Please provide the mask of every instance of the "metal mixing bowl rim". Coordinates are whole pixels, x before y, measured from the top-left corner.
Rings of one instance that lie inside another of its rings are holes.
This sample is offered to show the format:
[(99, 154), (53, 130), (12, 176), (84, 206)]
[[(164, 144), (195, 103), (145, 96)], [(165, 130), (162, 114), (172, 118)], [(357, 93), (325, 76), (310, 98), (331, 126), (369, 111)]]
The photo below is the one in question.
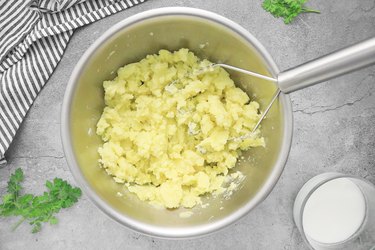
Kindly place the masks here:
[(228, 226), (242, 217), (255, 207), (267, 197), (277, 182), (285, 166), (291, 146), (293, 126), (292, 108), (290, 100), (288, 96), (282, 94), (279, 99), (283, 104), (284, 119), (283, 138), (281, 148), (276, 163), (266, 181), (256, 194), (250, 201), (233, 213), (220, 220), (210, 223), (193, 227), (175, 228), (153, 226), (133, 219), (121, 213), (112, 207), (97, 195), (90, 185), (85, 179), (76, 160), (73, 150), (70, 134), (70, 121), (72, 100), (75, 92), (77, 80), (83, 70), (85, 63), (105, 41), (126, 27), (130, 26), (143, 20), (163, 16), (192, 16), (205, 19), (227, 27), (231, 30), (238, 34), (253, 46), (269, 66), (270, 73), (275, 77), (279, 71), (278, 68), (271, 57), (261, 43), (245, 29), (238, 24), (222, 16), (215, 13), (199, 9), (184, 7), (165, 7), (146, 11), (127, 18), (111, 27), (92, 44), (81, 57), (73, 71), (68, 82), (63, 100), (61, 118), (61, 133), (63, 148), (68, 165), (75, 179), (83, 191), (96, 206), (111, 218), (133, 230), (154, 237), (174, 239), (185, 238), (192, 238), (208, 234)]

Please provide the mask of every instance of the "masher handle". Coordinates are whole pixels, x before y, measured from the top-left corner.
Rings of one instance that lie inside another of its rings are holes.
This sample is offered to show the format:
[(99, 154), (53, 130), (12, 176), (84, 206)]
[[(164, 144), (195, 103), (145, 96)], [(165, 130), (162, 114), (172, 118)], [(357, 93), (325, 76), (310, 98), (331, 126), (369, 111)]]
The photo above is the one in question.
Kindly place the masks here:
[(284, 93), (289, 93), (313, 85), (350, 72), (370, 65), (375, 63), (375, 37), (340, 50), (300, 65), (296, 67), (280, 73), (279, 74), (277, 79), (280, 90)]

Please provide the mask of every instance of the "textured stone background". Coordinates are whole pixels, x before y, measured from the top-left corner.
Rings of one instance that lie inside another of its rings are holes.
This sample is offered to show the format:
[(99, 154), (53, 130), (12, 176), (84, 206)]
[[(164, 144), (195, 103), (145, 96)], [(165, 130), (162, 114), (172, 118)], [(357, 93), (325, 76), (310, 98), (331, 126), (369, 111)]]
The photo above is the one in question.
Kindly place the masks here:
[[(11, 224), (15, 223), (16, 219), (0, 219), (0, 249), (178, 249), (306, 249), (292, 219), (292, 205), (299, 188), (310, 178), (317, 174), (328, 171), (337, 171), (361, 176), (375, 183), (375, 66), (368, 68), (292, 94), (294, 114), (294, 137), (290, 157), (282, 177), (269, 197), (251, 213), (233, 225), (219, 232), (203, 238), (193, 240), (173, 241), (155, 239), (132, 232), (113, 221), (103, 214), (84, 196), (77, 206), (59, 214), (60, 224), (51, 228), (47, 226), (41, 233), (34, 235), (29, 233), (30, 227), (26, 224), (21, 226), (14, 232), (10, 231)], [(172, 1), (166, 0), (150, 0), (145, 3), (80, 29), (73, 37), (60, 64), (30, 111), (7, 155), (9, 163), (5, 168), (0, 169), (0, 194), (4, 193), (7, 180), (16, 167), (22, 167), (26, 174), (25, 188), (36, 193), (42, 192), (44, 181), (52, 176), (59, 176), (74, 182), (65, 160), (60, 140), (60, 108), (68, 78), (75, 64), (86, 49), (104, 32), (111, 26), (124, 18), (142, 11), (165, 6), (184, 6), (197, 7), (219, 13), (237, 22), (248, 30), (263, 43), (282, 70), (314, 58), (339, 48), (375, 35), (375, 0), (318, 0), (310, 1), (308, 6), (321, 10), (321, 15), (301, 15), (292, 25), (286, 25), (261, 9), (259, 0), (235, 0), (227, 1), (207, 0), (203, 1), (197, 0)]]

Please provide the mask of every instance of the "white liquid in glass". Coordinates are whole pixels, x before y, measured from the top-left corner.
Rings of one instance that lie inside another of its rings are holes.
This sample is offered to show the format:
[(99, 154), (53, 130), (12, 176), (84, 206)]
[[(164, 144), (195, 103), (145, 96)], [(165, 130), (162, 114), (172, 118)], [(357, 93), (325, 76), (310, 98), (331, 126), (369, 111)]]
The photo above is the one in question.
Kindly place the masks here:
[(302, 221), (304, 230), (307, 237), (310, 241), (312, 240), (318, 243), (329, 244), (333, 244), (342, 242), (348, 239), (359, 230), (365, 218), (366, 212), (366, 201), (359, 187), (353, 182), (346, 178), (339, 178), (327, 182), (315, 190), (312, 195), (308, 199), (304, 208)]

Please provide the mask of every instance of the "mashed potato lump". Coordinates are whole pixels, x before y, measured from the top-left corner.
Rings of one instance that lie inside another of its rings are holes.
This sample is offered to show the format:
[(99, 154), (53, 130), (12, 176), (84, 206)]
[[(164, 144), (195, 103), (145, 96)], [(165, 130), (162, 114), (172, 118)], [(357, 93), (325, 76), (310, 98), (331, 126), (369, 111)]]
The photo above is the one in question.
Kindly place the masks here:
[(258, 113), (259, 103), (250, 100), (248, 95), (236, 86), (224, 69), (215, 66), (203, 72), (198, 70), (211, 65), (210, 61), (200, 59), (187, 49), (181, 49), (173, 53), (166, 50), (160, 50), (157, 55), (149, 55), (139, 62), (126, 65), (117, 71), (117, 77), (113, 80), (104, 82), (105, 98), (105, 107), (97, 126), (97, 134), (105, 141), (99, 149), (101, 166), (119, 183), (124, 183), (129, 191), (137, 195), (141, 200), (161, 205), (167, 208), (176, 208), (180, 207), (191, 208), (200, 203), (202, 195), (222, 191), (224, 182), (229, 170), (234, 168), (241, 151), (251, 147), (264, 146), (264, 139), (257, 133), (253, 137), (240, 140), (232, 139), (247, 135), (252, 129), (260, 117)]

